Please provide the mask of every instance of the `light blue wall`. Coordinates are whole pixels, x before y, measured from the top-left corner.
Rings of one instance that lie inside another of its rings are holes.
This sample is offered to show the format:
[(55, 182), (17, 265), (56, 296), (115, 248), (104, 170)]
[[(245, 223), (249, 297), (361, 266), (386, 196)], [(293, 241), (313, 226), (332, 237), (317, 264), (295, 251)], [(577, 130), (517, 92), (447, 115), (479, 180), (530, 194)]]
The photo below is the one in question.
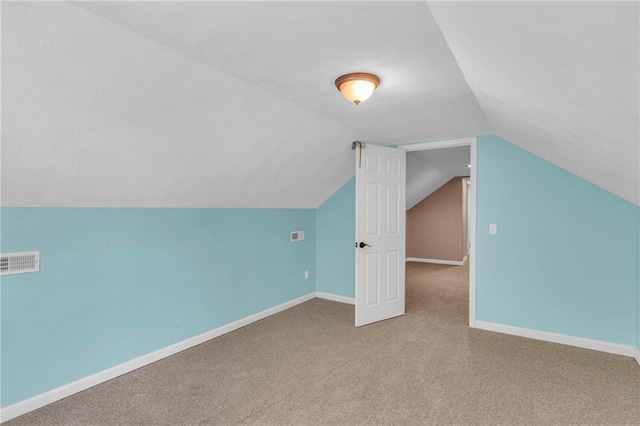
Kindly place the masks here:
[[(497, 323), (630, 345), (635, 344), (638, 243), (638, 207), (496, 136), (479, 136), (478, 143), (477, 211), (477, 319)], [(489, 223), (497, 223), (498, 235), (488, 235)]]
[(316, 279), (317, 291), (355, 298), (355, 178), (352, 178), (318, 208), (316, 215), (317, 242), (316, 263), (317, 272)]
[[(42, 258), (40, 273), (1, 277), (0, 289), (2, 330), (1, 361), (1, 403), (3, 407), (317, 290), (353, 298), (355, 289), (355, 183), (353, 178), (316, 210), (274, 209), (101, 209), (79, 208), (0, 208), (2, 252), (40, 250)], [(640, 208), (495, 136), (478, 137), (478, 201), (477, 318), (481, 320), (625, 344), (640, 346), (640, 249)], [(307, 233), (305, 242), (289, 243), (289, 232), (302, 229)], [(488, 223), (498, 223), (498, 235), (488, 235)], [(304, 270), (310, 270), (310, 280), (304, 280)]]
[[(477, 319), (497, 323), (629, 345), (640, 344), (640, 321), (637, 310), (640, 305), (640, 279), (638, 275), (639, 250), (638, 207), (531, 153), (524, 150), (497, 136), (478, 136), (477, 223)], [(348, 191), (343, 187), (318, 210), (318, 230), (330, 229), (333, 235), (318, 246), (318, 290), (353, 296), (354, 263), (351, 257), (336, 271), (331, 270), (332, 260), (320, 261), (323, 256), (354, 256), (342, 247), (342, 242), (353, 239), (355, 224), (331, 230), (329, 223), (354, 208), (355, 192), (352, 185)], [(493, 236), (488, 233), (489, 222), (498, 224), (498, 234)], [(327, 220), (320, 218), (321, 208), (327, 209)], [(338, 287), (336, 276), (345, 278)]]
[[(41, 250), (41, 272), (2, 277), (0, 290), (2, 295), (2, 406), (6, 406), (301, 296), (315, 291), (315, 210), (279, 209), (149, 209), (65, 208), (2, 208), (1, 243), (3, 252)], [(306, 241), (290, 243), (290, 231), (305, 230)], [(304, 280), (304, 270), (309, 270), (311, 279)]]

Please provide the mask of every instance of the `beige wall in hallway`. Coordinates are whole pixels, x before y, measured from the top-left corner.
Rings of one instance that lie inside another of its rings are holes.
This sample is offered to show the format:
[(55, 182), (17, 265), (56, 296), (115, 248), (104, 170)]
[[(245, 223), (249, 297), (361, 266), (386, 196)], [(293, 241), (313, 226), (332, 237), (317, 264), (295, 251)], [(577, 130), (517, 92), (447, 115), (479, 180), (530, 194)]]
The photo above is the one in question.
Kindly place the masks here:
[(466, 177), (456, 177), (449, 181), (433, 193), (408, 210), (406, 218), (407, 234), (406, 257), (433, 259), (461, 261), (466, 254)]
[(462, 205), (463, 225), (462, 223), (463, 231), (463, 256), (467, 256), (469, 252), (468, 239), (468, 193), (469, 188), (468, 185), (469, 178), (464, 178), (461, 180), (462, 186)]

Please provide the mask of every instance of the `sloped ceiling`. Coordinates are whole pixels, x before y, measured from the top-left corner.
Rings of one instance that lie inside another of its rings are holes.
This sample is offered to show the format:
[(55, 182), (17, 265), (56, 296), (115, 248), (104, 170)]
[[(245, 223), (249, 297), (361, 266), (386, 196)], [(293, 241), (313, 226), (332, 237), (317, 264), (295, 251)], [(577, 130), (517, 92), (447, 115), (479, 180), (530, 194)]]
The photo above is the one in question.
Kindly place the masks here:
[(433, 2), (429, 6), (479, 103), (496, 134), (636, 204), (640, 203), (640, 124), (639, 2), (548, 2)]
[[(425, 133), (448, 135), (453, 129), (457, 132), (472, 132), (486, 127), (484, 118), (433, 18), (424, 2), (372, 2), (363, 7), (361, 2), (180, 2), (151, 3), (145, 2), (121, 2), (117, 3), (85, 2), (78, 4), (82, 7), (197, 60), (264, 88), (297, 104), (354, 128), (368, 137), (368, 142), (386, 145), (424, 139)], [(338, 94), (333, 82), (339, 75), (356, 70), (375, 72), (383, 81), (373, 100), (358, 107), (345, 102)]]
[(406, 209), (408, 210), (435, 191), (451, 179), (460, 176), (469, 176), (470, 152), (470, 146), (432, 150), (408, 152), (407, 157), (406, 198)]
[[(337, 2), (201, 2), (150, 2), (2, 3), (2, 206), (253, 207), (316, 207), (354, 174), (350, 141), (357, 140), (385, 145), (493, 132), (631, 201), (638, 203), (638, 5), (563, 2), (511, 3)], [(332, 84), (337, 76), (354, 70), (378, 73), (383, 83), (370, 100), (357, 107), (344, 101)]]
[[(222, 207), (316, 207), (353, 175), (351, 141), (359, 140), (387, 145), (429, 138), (474, 134), (488, 129), (482, 113), (425, 3), (374, 3), (363, 9), (359, 3), (201, 2), (3, 3), (3, 205)], [(373, 99), (357, 107), (345, 101), (332, 83), (339, 74), (361, 70), (379, 73), (382, 82)]]

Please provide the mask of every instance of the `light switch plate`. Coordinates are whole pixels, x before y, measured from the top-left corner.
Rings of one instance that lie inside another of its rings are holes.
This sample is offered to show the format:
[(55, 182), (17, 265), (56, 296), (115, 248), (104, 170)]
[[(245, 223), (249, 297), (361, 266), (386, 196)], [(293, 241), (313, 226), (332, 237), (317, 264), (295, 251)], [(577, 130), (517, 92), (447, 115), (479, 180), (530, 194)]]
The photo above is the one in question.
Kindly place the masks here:
[(497, 234), (497, 224), (490, 224), (489, 229), (489, 233), (493, 235)]

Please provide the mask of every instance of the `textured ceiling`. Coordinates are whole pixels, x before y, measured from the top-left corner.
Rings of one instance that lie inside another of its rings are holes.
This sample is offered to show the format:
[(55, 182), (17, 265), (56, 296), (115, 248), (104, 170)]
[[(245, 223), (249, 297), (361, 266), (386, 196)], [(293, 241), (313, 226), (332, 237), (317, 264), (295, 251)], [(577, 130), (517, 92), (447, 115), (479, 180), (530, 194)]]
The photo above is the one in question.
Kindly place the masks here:
[[(353, 175), (351, 140), (387, 145), (494, 132), (633, 202), (638, 202), (638, 31), (637, 4), (608, 5), (573, 3), (473, 3), (373, 2), (362, 8), (362, 2), (94, 2), (68, 3), (2, 2), (2, 206), (316, 207)], [(376, 72), (383, 82), (370, 100), (357, 107), (346, 102), (332, 84), (337, 75), (355, 71)]]
[(467, 3), (445, 2), (430, 3), (430, 8), (438, 23), (467, 80), (496, 134), (636, 204), (640, 203), (640, 124), (639, 2), (549, 2), (475, 2)]
[[(387, 145), (444, 136), (473, 134), (488, 129), (483, 115), (425, 2), (370, 2), (364, 8), (362, 2), (150, 2), (88, 2), (76, 3), (83, 8), (192, 58), (266, 89), (299, 105), (357, 130), (368, 142)], [(353, 71), (373, 72), (381, 78), (381, 84), (371, 100), (357, 107), (348, 103), (340, 96), (332, 82), (341, 75)]]
[[(213, 68), (67, 3), (2, 3), (2, 204), (6, 206), (122, 206), (145, 207), (314, 207), (351, 176), (353, 165), (349, 142), (361, 136), (359, 132), (295, 104), (266, 90)], [(336, 165), (334, 173), (327, 173), (329, 165)]]
[(420, 151), (407, 152), (407, 177), (406, 200), (406, 209), (408, 210), (442, 186), (452, 178), (459, 176), (469, 176), (469, 171), (468, 164), (470, 164), (470, 146)]

